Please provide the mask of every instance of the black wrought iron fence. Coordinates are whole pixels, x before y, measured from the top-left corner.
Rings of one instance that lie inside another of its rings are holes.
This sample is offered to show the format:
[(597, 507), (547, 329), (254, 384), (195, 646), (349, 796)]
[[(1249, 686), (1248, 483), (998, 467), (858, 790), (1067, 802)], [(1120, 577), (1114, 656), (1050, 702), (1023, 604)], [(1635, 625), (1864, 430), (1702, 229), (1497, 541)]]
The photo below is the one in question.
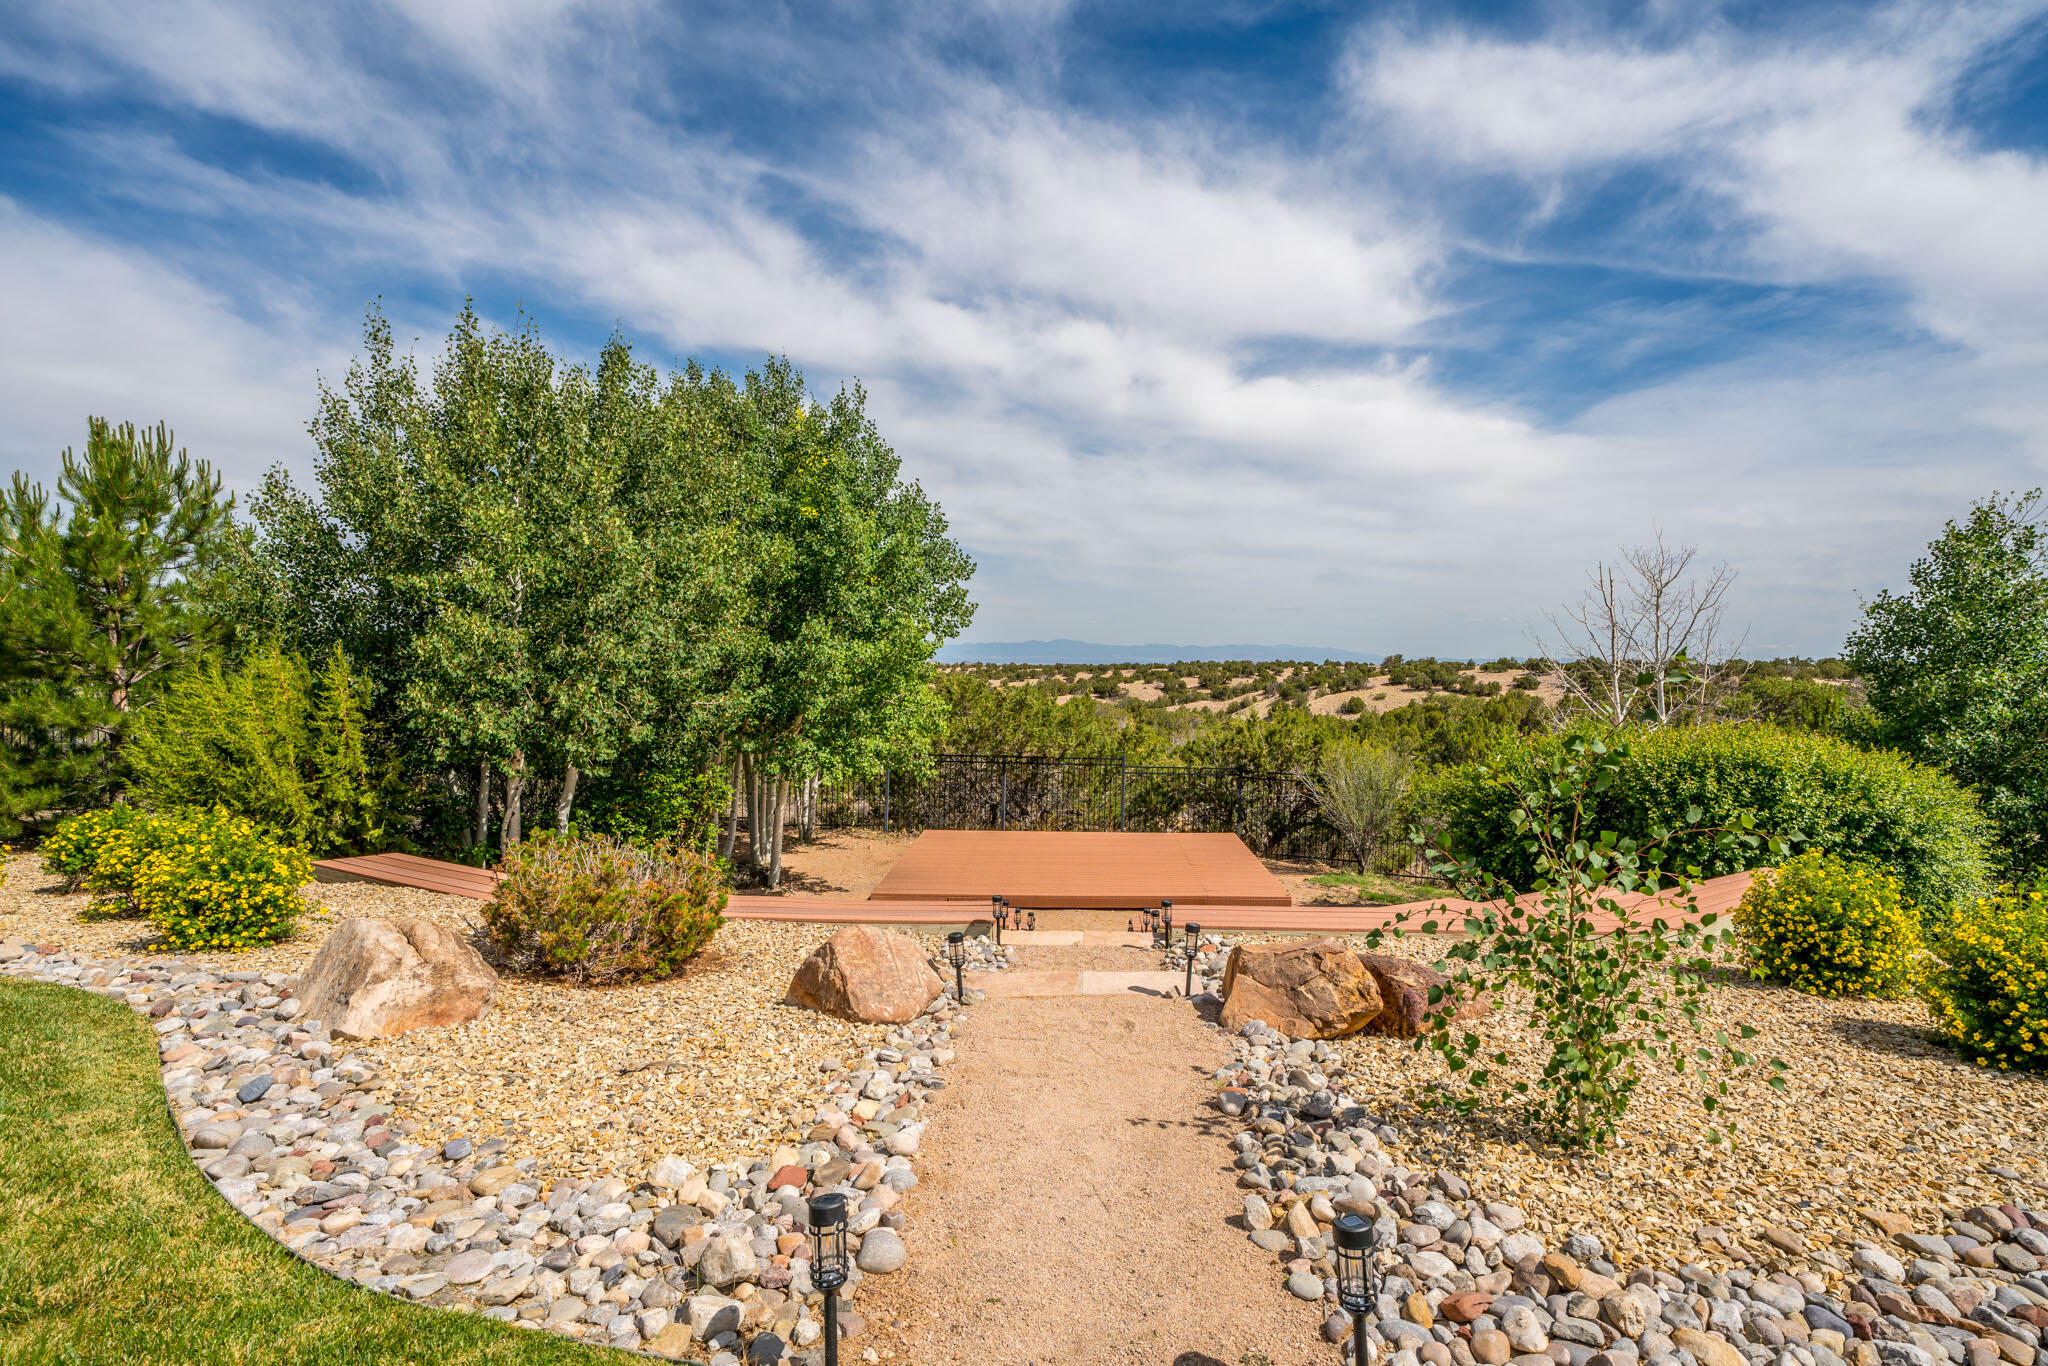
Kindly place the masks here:
[(1260, 856), (1334, 859), (1344, 855), (1342, 840), (1321, 812), (1306, 782), (1297, 776), (1212, 767), (1134, 764), (1118, 759), (1059, 759), (1024, 756), (941, 754), (918, 771), (885, 771), (879, 778), (829, 786), (821, 792), (820, 823), (827, 826), (896, 829), (990, 829), (1237, 833)]

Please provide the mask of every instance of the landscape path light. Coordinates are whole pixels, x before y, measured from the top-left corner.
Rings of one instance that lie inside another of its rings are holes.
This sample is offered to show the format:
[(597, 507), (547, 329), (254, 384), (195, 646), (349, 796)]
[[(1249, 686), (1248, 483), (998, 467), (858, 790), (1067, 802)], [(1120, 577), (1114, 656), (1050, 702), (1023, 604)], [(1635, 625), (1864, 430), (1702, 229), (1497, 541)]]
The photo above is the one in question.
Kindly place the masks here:
[(956, 976), (956, 998), (963, 1005), (965, 1004), (964, 989), (964, 966), (966, 955), (964, 932), (955, 931), (948, 934), (947, 941), (948, 957), (955, 970)]
[(1199, 947), (1201, 928), (1198, 922), (1187, 922), (1184, 931), (1184, 944), (1186, 951), (1186, 964), (1187, 978), (1184, 995), (1192, 996), (1192, 974)]
[(1366, 1340), (1368, 1316), (1376, 1304), (1378, 1275), (1374, 1260), (1378, 1240), (1374, 1225), (1356, 1214), (1348, 1213), (1336, 1220), (1333, 1229), (1335, 1246), (1338, 1296), (1340, 1306), (1352, 1315), (1353, 1366), (1368, 1366), (1369, 1350)]
[(992, 920), (994, 925), (996, 942), (999, 947), (1002, 943), (1002, 933), (1006, 914), (1002, 896), (998, 894), (992, 894), (991, 898), (992, 906)]
[(823, 1340), (825, 1366), (837, 1366), (838, 1327), (836, 1290), (848, 1279), (846, 1196), (839, 1191), (828, 1191), (811, 1197), (806, 1207), (812, 1240), (811, 1283), (823, 1296)]
[(1162, 914), (1166, 947), (1170, 949), (1173, 943), (1172, 903), (1171, 899), (1164, 899), (1162, 905)]

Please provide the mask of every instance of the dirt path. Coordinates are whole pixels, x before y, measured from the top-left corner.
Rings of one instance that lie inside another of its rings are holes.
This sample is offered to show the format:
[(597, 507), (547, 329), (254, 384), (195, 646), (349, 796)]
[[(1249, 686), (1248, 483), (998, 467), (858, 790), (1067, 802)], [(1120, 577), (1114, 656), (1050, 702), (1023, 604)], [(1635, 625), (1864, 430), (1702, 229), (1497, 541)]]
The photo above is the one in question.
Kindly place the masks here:
[(1153, 1363), (1162, 1366), (1333, 1366), (1337, 1351), (1316, 1339), (1317, 1311), (1287, 1297), (1269, 1260), (1249, 1243), (1232, 1214), (1241, 1204), (1227, 1160), (1228, 1122), (1206, 1104), (1206, 1077), (1223, 1056), (1216, 1034), (1197, 1022), (1185, 1002), (1135, 996), (991, 1000), (978, 1008), (932, 1109), (920, 1186), (908, 1202), (910, 1272), (868, 1282), (857, 1303), (873, 1328), (855, 1345), (885, 1347), (914, 1366), (969, 1362), (1006, 1366)]

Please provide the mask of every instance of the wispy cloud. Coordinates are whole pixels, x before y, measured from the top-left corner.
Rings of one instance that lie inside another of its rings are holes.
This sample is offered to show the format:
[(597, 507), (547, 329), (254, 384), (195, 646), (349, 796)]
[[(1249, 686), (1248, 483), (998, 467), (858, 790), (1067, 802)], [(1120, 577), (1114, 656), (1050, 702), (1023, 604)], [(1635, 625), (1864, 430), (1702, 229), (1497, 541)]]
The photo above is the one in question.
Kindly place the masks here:
[[(245, 477), (263, 450), (303, 463), (314, 370), (339, 371), (363, 301), (380, 292), (430, 343), (463, 292), (500, 318), (524, 304), (571, 348), (618, 321), (654, 355), (790, 353), (822, 386), (860, 377), (889, 433), (982, 560), (980, 635), (1143, 639), (1316, 638), (1363, 648), (1486, 652), (1518, 645), (1521, 623), (1573, 591), (1583, 563), (1658, 523), (1741, 565), (1760, 637), (1825, 650), (1854, 611), (1853, 593), (1973, 494), (2027, 477), (2043, 455), (2048, 261), (2031, 242), (2048, 202), (2038, 155), (1980, 149), (1947, 110), (1953, 83), (2020, 22), (2020, 10), (1894, 10), (1776, 34), (1562, 29), (1533, 37), (1369, 20), (1326, 56), (1342, 98), (1300, 110), (1318, 126), (1267, 127), (1232, 110), (1084, 106), (1069, 100), (1064, 7), (996, 5), (915, 17), (847, 9), (800, 24), (779, 12), (559, 3), (307, 11), (217, 1), (164, 12), (104, 4), (36, 4), (14, 19), (0, 79), (50, 108), (43, 139), (80, 163), (78, 182), (1, 185), (9, 290), (51, 340), (0, 351), (16, 463), (45, 465), (88, 410), (171, 420)], [(1849, 356), (1772, 328), (1773, 313), (1670, 283), (1734, 279), (1838, 310), (1847, 329), (1894, 297), (1901, 316)], [(1661, 279), (1594, 304), (1561, 282), (1524, 308), (1472, 302), (1475, 262), (1512, 260), (1525, 273), (1612, 267)], [(1601, 391), (1573, 358), (1592, 349), (1629, 385)], [(1631, 358), (1711, 335), (1652, 378)], [(1544, 384), (1579, 395), (1569, 406), (1530, 401)]]

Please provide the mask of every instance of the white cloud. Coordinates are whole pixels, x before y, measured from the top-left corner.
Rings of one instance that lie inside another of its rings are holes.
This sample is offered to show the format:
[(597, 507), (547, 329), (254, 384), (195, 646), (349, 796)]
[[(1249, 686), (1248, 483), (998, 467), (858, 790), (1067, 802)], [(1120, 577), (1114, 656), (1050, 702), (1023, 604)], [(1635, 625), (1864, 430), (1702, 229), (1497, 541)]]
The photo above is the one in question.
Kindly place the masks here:
[(246, 320), (221, 296), (145, 254), (101, 242), (34, 216), (10, 200), (0, 199), (0, 296), (8, 300), (8, 325), (0, 331), (0, 410), (8, 414), (0, 458), (53, 485), (61, 449), (82, 447), (89, 414), (148, 426), (164, 420), (195, 457), (209, 460), (235, 487), (252, 488), (270, 463), (305, 463), (309, 451), (303, 428), (310, 414), (317, 368), (337, 378), (348, 362), (335, 334), (290, 316)]
[(1582, 34), (1512, 43), (1453, 30), (1412, 38), (1382, 27), (1361, 40), (1346, 68), (1358, 110), (1475, 169), (1512, 172), (1545, 189), (1548, 207), (1571, 203), (1570, 176), (1650, 165), (1724, 204), (1722, 257), (1778, 281), (1823, 281), (1876, 276), (1910, 291), (1921, 323), (1945, 337), (2031, 365), (2048, 359), (2048, 259), (2040, 247), (2041, 223), (2048, 220), (2048, 163), (2021, 153), (1979, 150), (1942, 116), (1954, 84), (1985, 47), (2007, 40), (2038, 5), (1901, 5), (1879, 12), (1858, 29), (1757, 40), (1709, 26), (1681, 44), (1656, 46)]
[[(1874, 568), (1903, 561), (1941, 516), (2041, 459), (2048, 425), (2029, 358), (2042, 339), (2048, 264), (2024, 233), (2043, 218), (2038, 162), (1974, 151), (1923, 113), (1999, 13), (1944, 30), (1916, 28), (1903, 10), (1848, 44), (1811, 37), (1764, 51), (1717, 32), (1662, 49), (1582, 37), (1515, 44), (1374, 30), (1345, 67), (1360, 109), (1429, 156), (1524, 177), (1561, 209), (1606, 168), (1651, 161), (1726, 205), (1735, 230), (1713, 245), (1754, 274), (1797, 281), (1875, 275), (1908, 289), (1927, 324), (1984, 352), (1858, 363), (1790, 349), (1607, 402), (1562, 430), (1444, 389), (1425, 361), (1374, 359), (1376, 347), (1412, 355), (1445, 308), (1438, 291), (1456, 246), (1427, 184), (1380, 182), (1353, 146), (1326, 154), (1254, 145), (1189, 122), (1107, 121), (898, 50), (863, 54), (893, 68), (888, 119), (821, 135), (809, 157), (774, 159), (656, 114), (666, 18), (640, 5), (441, 6), (352, 33), (319, 18), (223, 3), (197, 7), (185, 34), (85, 0), (42, 14), (70, 46), (36, 78), (79, 91), (135, 78), (162, 99), (322, 143), (361, 166), (372, 188), (346, 188), (206, 162), (167, 141), (77, 142), (127, 193), (216, 226), (239, 219), (300, 245), (294, 263), (225, 297), (190, 268), (5, 207), (0, 282), (24, 319), (0, 348), (0, 398), (17, 414), (8, 454), (31, 468), (80, 436), (86, 411), (166, 419), (246, 485), (273, 458), (303, 460), (315, 365), (338, 375), (358, 319), (314, 310), (331, 279), (443, 281), (449, 310), (468, 287), (625, 325), (650, 355), (787, 351), (823, 385), (858, 375), (887, 433), (985, 564), (977, 637), (1088, 635), (1129, 640), (1293, 639), (1412, 652), (1519, 649), (1523, 623), (1576, 591), (1582, 567), (1657, 525), (1739, 565), (1764, 637), (1828, 649)], [(776, 30), (687, 35), (733, 61), (796, 43)], [(364, 56), (397, 41), (450, 75), (430, 90)], [(1233, 357), (1277, 337), (1322, 358), (1247, 375)], [(1053, 13), (1030, 5), (1018, 31), (1051, 43)]]

